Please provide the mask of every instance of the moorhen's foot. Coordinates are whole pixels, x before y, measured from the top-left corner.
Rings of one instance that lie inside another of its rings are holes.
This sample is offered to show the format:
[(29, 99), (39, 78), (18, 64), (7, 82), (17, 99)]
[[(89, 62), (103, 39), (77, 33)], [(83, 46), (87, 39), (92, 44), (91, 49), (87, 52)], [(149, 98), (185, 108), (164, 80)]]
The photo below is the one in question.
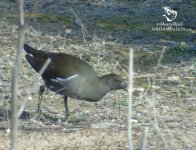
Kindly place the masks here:
[(43, 96), (42, 98), (43, 93), (45, 90), (45, 85), (41, 85), (39, 89), (39, 92), (38, 96), (39, 94), (38, 98), (39, 98), (37, 106), (37, 112), (40, 116), (41, 114), (41, 104), (42, 100)]

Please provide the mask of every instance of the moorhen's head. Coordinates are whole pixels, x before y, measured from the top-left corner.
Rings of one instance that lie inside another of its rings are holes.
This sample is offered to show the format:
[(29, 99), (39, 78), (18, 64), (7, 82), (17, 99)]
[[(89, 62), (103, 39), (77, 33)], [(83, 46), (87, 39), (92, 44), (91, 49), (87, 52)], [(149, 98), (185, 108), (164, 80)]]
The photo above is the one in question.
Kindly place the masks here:
[(101, 81), (102, 79), (108, 87), (109, 86), (110, 89), (112, 90), (119, 89), (123, 89), (127, 91), (127, 84), (125, 80), (125, 78), (124, 80), (121, 76), (114, 74), (107, 74), (109, 75), (105, 75), (101, 77)]

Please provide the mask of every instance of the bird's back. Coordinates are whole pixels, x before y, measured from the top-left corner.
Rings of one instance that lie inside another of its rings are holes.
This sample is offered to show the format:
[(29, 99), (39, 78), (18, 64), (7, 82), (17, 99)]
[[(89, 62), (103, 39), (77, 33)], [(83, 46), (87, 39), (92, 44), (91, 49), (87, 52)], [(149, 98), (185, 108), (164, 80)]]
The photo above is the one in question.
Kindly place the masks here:
[(56, 77), (63, 78), (67, 78), (76, 74), (83, 76), (87, 78), (95, 78), (97, 77), (97, 73), (95, 71), (89, 64), (82, 60), (77, 57), (68, 54), (60, 53), (54, 53), (37, 50), (25, 44), (24, 46), (24, 50), (27, 52), (26, 57), (27, 60), (36, 71), (39, 72), (44, 64), (47, 60), (49, 58), (51, 58), (51, 62), (50, 63), (46, 69), (42, 76), (45, 81), (56, 78)]

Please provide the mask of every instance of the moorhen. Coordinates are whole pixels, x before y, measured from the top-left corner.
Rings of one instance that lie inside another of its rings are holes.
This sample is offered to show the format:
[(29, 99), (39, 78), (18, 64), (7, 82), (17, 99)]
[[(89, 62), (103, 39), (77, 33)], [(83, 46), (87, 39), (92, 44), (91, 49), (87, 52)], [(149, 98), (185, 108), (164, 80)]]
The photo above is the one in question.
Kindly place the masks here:
[[(89, 64), (75, 56), (63, 53), (55, 53), (38, 50), (35, 49), (26, 44), (25, 43), (24, 48), (26, 52), (25, 56), (27, 60), (36, 72), (40, 71), (49, 57), (51, 61), (43, 73), (42, 77), (45, 82), (46, 87), (50, 89), (50, 90), (59, 94), (64, 95), (65, 115), (67, 121), (69, 114), (67, 100), (68, 97), (75, 99), (82, 100), (90, 101), (91, 102), (95, 102), (99, 100), (110, 91), (115, 90), (122, 89), (127, 90), (127, 85), (123, 78), (118, 75), (114, 74), (109, 74), (99, 77), (96, 72)], [(41, 98), (39, 98), (38, 107), (38, 112), (41, 112), (40, 108), (41, 102)], [(40, 89), (40, 97), (42, 96), (44, 90), (43, 85)]]

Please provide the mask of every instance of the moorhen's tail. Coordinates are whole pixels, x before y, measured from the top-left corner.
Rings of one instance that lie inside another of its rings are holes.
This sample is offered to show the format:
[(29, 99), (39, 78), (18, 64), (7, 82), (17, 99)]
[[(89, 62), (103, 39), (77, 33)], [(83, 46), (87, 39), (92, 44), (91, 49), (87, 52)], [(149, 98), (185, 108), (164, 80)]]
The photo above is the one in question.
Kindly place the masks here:
[(48, 57), (48, 53), (44, 51), (38, 50), (35, 49), (26, 44), (24, 44), (24, 49), (26, 52), (25, 59), (26, 57), (26, 59), (30, 64), (33, 68), (34, 69), (38, 72), (46, 61)]
[(34, 54), (36, 50), (28, 45), (26, 44), (24, 44), (24, 50), (29, 54)]

